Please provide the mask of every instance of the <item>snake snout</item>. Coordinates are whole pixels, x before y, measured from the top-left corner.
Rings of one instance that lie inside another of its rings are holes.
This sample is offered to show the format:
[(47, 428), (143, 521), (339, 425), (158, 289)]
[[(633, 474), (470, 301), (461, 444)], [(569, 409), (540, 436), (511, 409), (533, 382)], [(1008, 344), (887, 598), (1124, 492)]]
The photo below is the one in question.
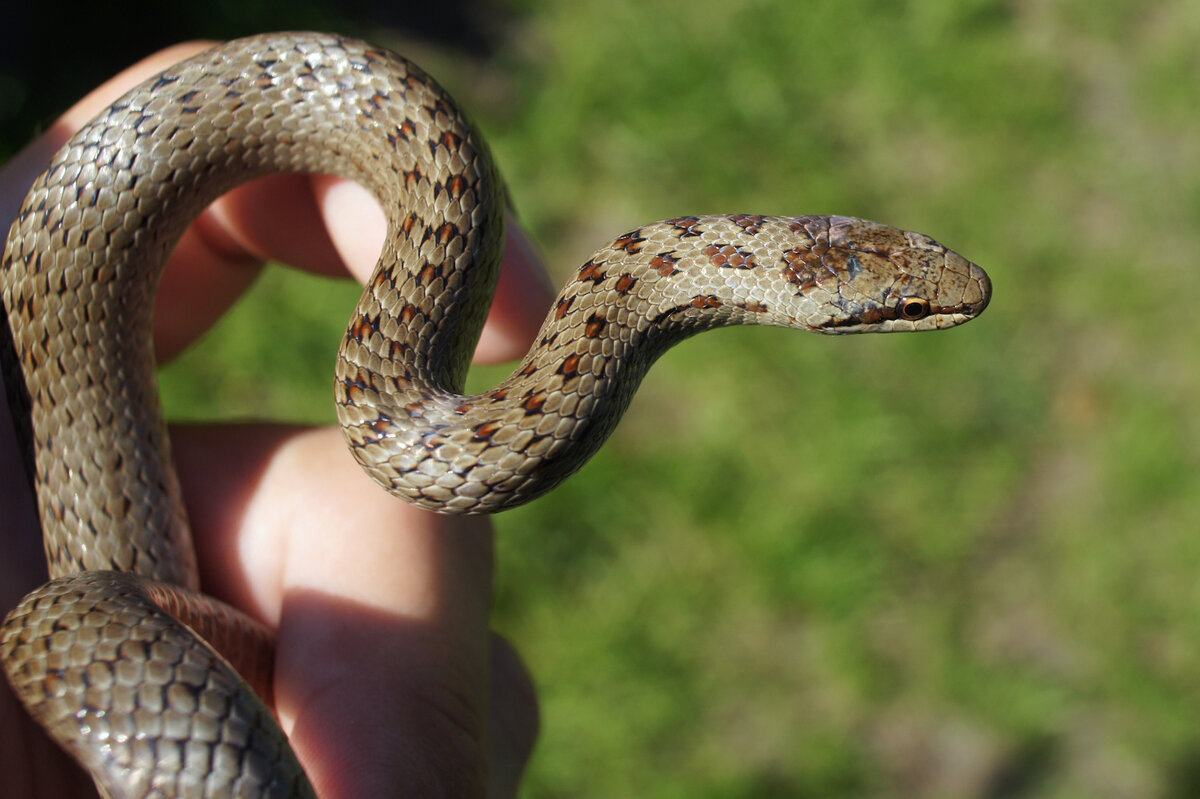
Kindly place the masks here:
[(979, 266), (951, 250), (947, 250), (945, 257), (945, 270), (950, 279), (942, 281), (942, 290), (939, 304), (943, 305), (947, 311), (954, 311), (970, 318), (977, 316), (987, 307), (991, 298), (991, 280), (987, 273)]

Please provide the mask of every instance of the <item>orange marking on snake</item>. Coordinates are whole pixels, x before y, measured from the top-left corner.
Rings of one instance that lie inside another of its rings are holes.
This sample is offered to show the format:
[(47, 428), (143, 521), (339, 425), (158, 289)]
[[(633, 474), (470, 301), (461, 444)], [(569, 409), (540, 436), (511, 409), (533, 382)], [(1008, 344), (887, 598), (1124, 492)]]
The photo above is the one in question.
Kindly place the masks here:
[(564, 318), (573, 304), (575, 299), (574, 295), (566, 298), (564, 298), (558, 301), (555, 307), (554, 314), (556, 320), (560, 320)]
[(727, 244), (718, 246), (714, 244), (706, 247), (702, 250), (703, 254), (709, 257), (711, 263), (720, 268), (727, 268), (750, 269), (756, 266), (754, 255), (733, 245)]
[(566, 376), (575, 376), (578, 372), (578, 367), (581, 355), (577, 353), (569, 356), (562, 363), (557, 372)]
[(594, 313), (589, 319), (586, 325), (584, 335), (588, 338), (595, 338), (599, 336), (607, 326), (608, 323), (606, 319)]
[(473, 436), (474, 440), (489, 440), (497, 431), (503, 427), (502, 423), (495, 421), (490, 421), (482, 424), (477, 427)]
[(594, 261), (589, 260), (580, 270), (579, 275), (579, 280), (597, 282), (604, 279), (606, 274), (602, 267)]
[(654, 257), (651, 261), (650, 266), (664, 277), (668, 277), (672, 275), (677, 274), (680, 270), (675, 267), (679, 262), (677, 258), (670, 254), (662, 254)]

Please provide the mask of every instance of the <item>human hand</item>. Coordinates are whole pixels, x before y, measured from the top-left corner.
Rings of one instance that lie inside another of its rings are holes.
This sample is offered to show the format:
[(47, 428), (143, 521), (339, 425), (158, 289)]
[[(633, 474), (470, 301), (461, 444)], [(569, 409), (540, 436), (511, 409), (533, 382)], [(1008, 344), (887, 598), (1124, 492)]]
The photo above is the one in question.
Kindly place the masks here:
[[(338, 430), (259, 424), (179, 427), (171, 433), (206, 592), (246, 611), (276, 630), (275, 709), (318, 793), (324, 799), (383, 796), (513, 796), (536, 735), (537, 709), (532, 684), (517, 654), (488, 628), (492, 567), (492, 528), (485, 519), (435, 516), (383, 493), (353, 462)], [(361, 187), (327, 177), (283, 176), (254, 183), (221, 199), (189, 230), (170, 260), (159, 294), (154, 335), (159, 358), (170, 358), (213, 323), (251, 283), (266, 258), (318, 272), (368, 278), (385, 230), (381, 211)], [(0, 614), (46, 579), (39, 527), (5, 405), (0, 409)], [(5, 685), (0, 691), (0, 772), (15, 797), (87, 796), (90, 783), (38, 730)], [(536, 257), (520, 232), (511, 227), (501, 283), (476, 359), (502, 362), (523, 353), (552, 298)], [(192, 42), (160, 52), (108, 82), (77, 104), (49, 131), (0, 170), (0, 219), (11, 220), (32, 181), (71, 133), (135, 83), (208, 46)]]

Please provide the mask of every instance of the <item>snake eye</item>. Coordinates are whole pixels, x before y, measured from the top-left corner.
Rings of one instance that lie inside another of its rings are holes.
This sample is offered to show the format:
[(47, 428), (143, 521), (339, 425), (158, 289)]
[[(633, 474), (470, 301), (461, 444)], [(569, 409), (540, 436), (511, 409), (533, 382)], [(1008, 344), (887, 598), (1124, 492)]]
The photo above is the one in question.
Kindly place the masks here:
[(898, 311), (901, 317), (907, 320), (913, 321), (921, 319), (928, 315), (931, 309), (929, 301), (922, 298), (903, 298), (898, 305)]

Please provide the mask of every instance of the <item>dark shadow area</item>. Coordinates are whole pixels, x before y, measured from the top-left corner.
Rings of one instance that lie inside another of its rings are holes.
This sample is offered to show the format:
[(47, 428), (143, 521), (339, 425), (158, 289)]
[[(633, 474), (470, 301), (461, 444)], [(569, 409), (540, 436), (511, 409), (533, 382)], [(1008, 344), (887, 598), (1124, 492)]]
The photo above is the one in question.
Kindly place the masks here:
[(1166, 772), (1168, 776), (1166, 793), (1163, 795), (1169, 799), (1189, 799), (1200, 795), (1200, 747), (1194, 746), (1185, 751), (1178, 753), (1172, 762), (1168, 764)]
[(983, 792), (984, 799), (1018, 799), (1022, 797), (1037, 795), (1060, 763), (1059, 748), (1056, 741), (1048, 736), (1025, 741), (994, 773)]
[(368, 38), (384, 29), (483, 58), (493, 52), (501, 36), (506, 12), (503, 0), (447, 0), (435, 4), (414, 1), (350, 0), (338, 4), (300, 0), (283, 5), (256, 1), (207, 4), (167, 4), (135, 0), (120, 6), (99, 3), (62, 6), (33, 3), (16, 4), (6, 11), (0, 50), (0, 158), (5, 158), (43, 129), (74, 100), (123, 68), (158, 49), (185, 40), (201, 38), (224, 39), (277, 30), (324, 30)]

